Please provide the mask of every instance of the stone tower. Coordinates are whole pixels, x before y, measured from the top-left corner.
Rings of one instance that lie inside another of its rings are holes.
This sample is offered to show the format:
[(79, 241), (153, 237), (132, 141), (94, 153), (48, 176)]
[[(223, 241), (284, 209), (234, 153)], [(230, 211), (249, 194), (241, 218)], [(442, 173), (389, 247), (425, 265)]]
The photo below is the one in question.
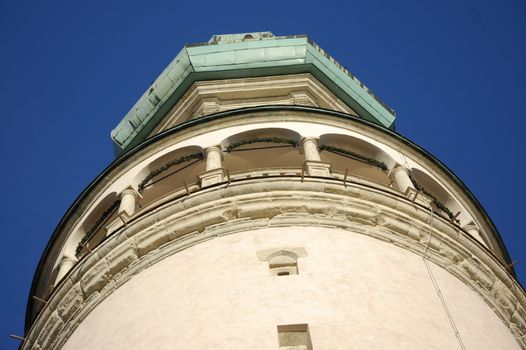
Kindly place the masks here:
[(362, 83), (306, 36), (277, 37), (269, 32), (213, 36), (209, 42), (185, 46), (112, 132), (117, 157), (115, 161), (82, 192), (54, 231), (38, 266), (30, 294), (26, 319), (26, 334), (21, 349), (408, 349), (518, 349), (526, 347), (526, 297), (511, 268), (510, 259), (497, 230), (474, 196), (439, 160), (394, 131), (395, 114)]

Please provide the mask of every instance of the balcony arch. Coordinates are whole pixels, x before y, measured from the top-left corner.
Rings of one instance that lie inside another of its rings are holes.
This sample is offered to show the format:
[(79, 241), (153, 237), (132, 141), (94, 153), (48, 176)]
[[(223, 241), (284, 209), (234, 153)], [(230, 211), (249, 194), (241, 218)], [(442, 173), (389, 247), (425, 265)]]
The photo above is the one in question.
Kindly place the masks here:
[(255, 129), (232, 135), (221, 142), (221, 147), (225, 153), (224, 167), (231, 173), (234, 174), (251, 170), (276, 169), (281, 169), (286, 172), (289, 169), (301, 170), (304, 160), (299, 151), (299, 146), (301, 138), (300, 134), (292, 130), (279, 128), (267, 128), (263, 129)]
[(106, 236), (106, 225), (116, 216), (120, 202), (116, 192), (111, 192), (104, 197), (90, 212), (86, 217), (74, 231), (64, 244), (60, 255), (63, 256), (79, 257), (85, 254), (91, 248), (99, 244)]
[(133, 182), (137, 187), (139, 192), (142, 196), (140, 203), (142, 207), (176, 190), (196, 182), (196, 175), (205, 171), (204, 153), (202, 147), (194, 145), (180, 148), (165, 154), (154, 160), (138, 172)]
[(412, 168), (410, 172), (411, 180), (417, 190), (422, 192), (432, 199), (433, 210), (440, 215), (444, 216), (450, 220), (459, 224), (461, 219), (465, 219), (466, 217), (460, 215), (463, 214), (467, 215), (466, 211), (462, 209), (461, 205), (458, 202), (443, 186), (426, 173), (419, 169)]
[(388, 170), (394, 166), (395, 162), (391, 156), (381, 149), (374, 145), (362, 139), (348, 135), (338, 134), (325, 134), (320, 136), (319, 143), (321, 159), (325, 162), (331, 163), (332, 171), (338, 173), (348, 171), (349, 176), (354, 176), (372, 181), (387, 186), (392, 182), (388, 177)]

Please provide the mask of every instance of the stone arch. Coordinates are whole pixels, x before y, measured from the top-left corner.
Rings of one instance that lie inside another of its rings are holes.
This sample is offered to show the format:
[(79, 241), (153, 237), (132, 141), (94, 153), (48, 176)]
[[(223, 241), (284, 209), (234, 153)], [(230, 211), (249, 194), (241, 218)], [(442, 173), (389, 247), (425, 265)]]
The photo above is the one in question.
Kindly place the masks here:
[(188, 185), (197, 182), (196, 175), (205, 171), (205, 166), (203, 148), (199, 146), (193, 145), (176, 149), (161, 156), (153, 160), (146, 166), (138, 172), (133, 181), (137, 187), (142, 196), (140, 203), (142, 207), (154, 201), (158, 198), (177, 189), (184, 187), (185, 182)]
[(102, 199), (98, 203), (72, 233), (68, 239), (64, 243), (60, 256), (79, 256), (83, 251), (79, 247), (79, 243), (86, 243), (90, 242), (92, 243), (87, 245), (92, 247), (97, 244), (105, 238), (105, 227), (116, 215), (118, 208), (118, 194), (115, 192), (111, 192)]
[[(433, 199), (433, 209), (438, 213), (451, 219), (459, 220), (463, 211), (461, 206), (457, 200), (438, 182), (429, 175), (420, 169), (412, 168), (410, 172), (413, 183), (418, 190), (420, 190)], [(465, 210), (463, 214), (467, 214)]]
[(388, 170), (392, 168), (395, 164), (395, 160), (386, 152), (375, 145), (362, 139), (353, 136), (341, 134), (322, 134), (319, 139), (320, 155), (323, 162), (331, 163), (333, 171), (340, 172), (344, 172), (348, 170), (349, 175), (364, 178), (387, 186), (391, 183), (387, 175)]
[(250, 130), (229, 136), (221, 142), (221, 147), (225, 153), (224, 167), (232, 173), (241, 172), (253, 169), (284, 168), (290, 168), (301, 169), (303, 162), (303, 157), (299, 151), (299, 144), (301, 139), (301, 135), (293, 130), (281, 128), (261, 128)]

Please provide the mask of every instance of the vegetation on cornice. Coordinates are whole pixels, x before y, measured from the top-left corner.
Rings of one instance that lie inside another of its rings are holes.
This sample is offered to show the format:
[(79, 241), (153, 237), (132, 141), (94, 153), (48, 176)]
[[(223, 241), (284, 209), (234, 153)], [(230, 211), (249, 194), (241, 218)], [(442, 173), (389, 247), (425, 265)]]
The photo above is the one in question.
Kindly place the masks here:
[(225, 150), (230, 153), (232, 151), (244, 145), (258, 143), (270, 143), (287, 144), (296, 147), (298, 144), (298, 142), (294, 140), (278, 137), (257, 137), (249, 139), (241, 140), (230, 144)]
[(156, 176), (162, 173), (172, 167), (194, 159), (199, 160), (203, 160), (204, 156), (203, 152), (199, 152), (197, 153), (189, 154), (170, 161), (164, 165), (152, 171), (139, 183), (138, 187), (139, 191), (143, 191), (146, 186), (146, 184)]
[(376, 160), (376, 159), (364, 156), (349, 150), (329, 145), (320, 145), (320, 151), (325, 151), (323, 150), (351, 158), (377, 167), (384, 171), (388, 171), (388, 167), (384, 162)]
[(88, 242), (93, 238), (100, 227), (113, 213), (119, 206), (122, 200), (117, 199), (107, 208), (95, 222), (88, 230), (85, 235), (80, 242), (76, 249), (76, 255), (78, 258), (81, 253), (83, 247), (87, 246)]

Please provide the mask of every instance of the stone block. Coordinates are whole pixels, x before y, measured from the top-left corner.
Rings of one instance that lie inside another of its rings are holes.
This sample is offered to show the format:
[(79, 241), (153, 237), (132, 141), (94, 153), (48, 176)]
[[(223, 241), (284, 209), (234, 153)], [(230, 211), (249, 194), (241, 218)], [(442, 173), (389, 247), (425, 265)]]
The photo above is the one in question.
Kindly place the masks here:
[(142, 256), (155, 249), (162, 245), (170, 240), (170, 235), (166, 228), (156, 228), (151, 230), (147, 230), (135, 235), (134, 240), (139, 256)]
[(114, 275), (124, 268), (125, 268), (135, 260), (138, 258), (135, 245), (133, 241), (135, 239), (128, 239), (115, 248), (106, 255), (106, 259), (111, 275)]
[(80, 282), (85, 298), (88, 298), (93, 292), (100, 291), (109, 280), (110, 273), (107, 262), (105, 260), (101, 260), (90, 269), (91, 270), (86, 271), (82, 277)]
[(64, 323), (57, 311), (54, 311), (47, 320), (45, 324), (38, 337), (37, 342), (45, 349), (49, 347), (52, 343), (56, 341), (56, 337), (59, 335)]
[(80, 309), (84, 300), (82, 291), (79, 282), (73, 286), (73, 287), (69, 289), (68, 293), (63, 297), (59, 304), (57, 308), (58, 313), (64, 321), (68, 321), (75, 312)]

